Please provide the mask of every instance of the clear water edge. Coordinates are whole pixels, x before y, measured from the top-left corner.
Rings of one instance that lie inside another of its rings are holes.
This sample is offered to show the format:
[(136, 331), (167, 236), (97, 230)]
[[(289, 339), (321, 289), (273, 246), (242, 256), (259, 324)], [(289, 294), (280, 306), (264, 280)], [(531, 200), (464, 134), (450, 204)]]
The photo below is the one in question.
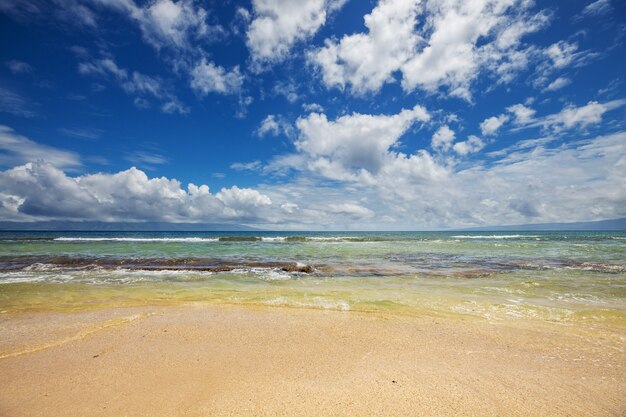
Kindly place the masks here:
[[(480, 317), (492, 320), (538, 320), (565, 324), (576, 323), (625, 325), (626, 318), (626, 233), (590, 232), (416, 233), (348, 233), (326, 232), (309, 233), (243, 232), (124, 233), (114, 232), (0, 232), (0, 312), (61, 310), (66, 311), (119, 306), (164, 305), (197, 302), (262, 305), (359, 311), (382, 311), (400, 314)], [(276, 267), (262, 267), (272, 263), (295, 263), (312, 265), (312, 273), (288, 272)], [(218, 271), (185, 269), (189, 261), (194, 265), (241, 265), (229, 271)], [(112, 261), (129, 263), (130, 267), (108, 265)], [(149, 270), (135, 269), (144, 262), (152, 265)], [(163, 264), (177, 268), (173, 270), (163, 269)], [(79, 265), (66, 263), (80, 260)]]

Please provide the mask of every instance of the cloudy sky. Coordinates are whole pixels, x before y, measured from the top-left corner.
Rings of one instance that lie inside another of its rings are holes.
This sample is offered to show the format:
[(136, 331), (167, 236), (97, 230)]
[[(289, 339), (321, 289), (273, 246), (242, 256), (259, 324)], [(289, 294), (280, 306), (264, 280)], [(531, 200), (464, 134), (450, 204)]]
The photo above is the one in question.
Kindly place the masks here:
[(0, 221), (75, 220), (240, 223), (272, 229), (430, 229), (492, 225), (612, 219), (626, 216), (626, 2), (615, 0), (528, 1), (524, 0), (255, 0), (248, 1), (144, 0), (0, 0)]

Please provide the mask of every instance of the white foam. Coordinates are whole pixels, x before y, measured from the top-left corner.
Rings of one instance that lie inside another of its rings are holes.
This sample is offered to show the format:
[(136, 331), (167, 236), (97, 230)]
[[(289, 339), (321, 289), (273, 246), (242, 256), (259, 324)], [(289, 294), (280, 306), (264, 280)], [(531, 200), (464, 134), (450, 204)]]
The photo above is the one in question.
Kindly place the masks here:
[(292, 275), (280, 269), (272, 268), (237, 268), (227, 272), (229, 273), (242, 274), (252, 274), (263, 280), (268, 281), (284, 281), (292, 279)]
[(350, 307), (349, 303), (343, 300), (334, 301), (325, 299), (321, 297), (315, 297), (310, 301), (298, 301), (290, 300), (285, 297), (278, 297), (266, 301), (264, 304), (276, 306), (286, 306), (310, 308), (318, 308), (332, 310), (349, 311)]
[(106, 241), (115, 242), (178, 242), (182, 243), (215, 242), (220, 240), (217, 238), (201, 238), (197, 237), (177, 238), (142, 238), (120, 237), (61, 237), (53, 239), (56, 241), (79, 242), (83, 241), (86, 242), (108, 242)]
[(326, 241), (330, 242), (337, 241), (350, 241), (355, 239), (359, 239), (356, 237), (345, 236), (341, 237), (309, 237), (305, 238), (308, 240), (315, 241), (322, 241), (322, 242)]
[(462, 239), (509, 239), (530, 238), (539, 238), (539, 236), (533, 235), (456, 235), (451, 238)]

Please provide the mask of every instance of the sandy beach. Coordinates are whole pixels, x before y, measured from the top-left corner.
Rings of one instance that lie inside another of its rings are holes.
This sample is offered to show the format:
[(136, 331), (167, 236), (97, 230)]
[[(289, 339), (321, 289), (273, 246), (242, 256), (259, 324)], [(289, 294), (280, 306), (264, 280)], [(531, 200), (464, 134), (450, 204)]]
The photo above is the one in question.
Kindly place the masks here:
[(618, 416), (626, 414), (626, 359), (623, 329), (590, 328), (526, 321), (491, 321), (473, 318), (411, 317), (395, 315), (289, 308), (195, 304), (171, 307), (96, 310), (68, 313), (40, 312), (0, 315), (0, 416), (44, 416), (309, 415), (520, 415)]

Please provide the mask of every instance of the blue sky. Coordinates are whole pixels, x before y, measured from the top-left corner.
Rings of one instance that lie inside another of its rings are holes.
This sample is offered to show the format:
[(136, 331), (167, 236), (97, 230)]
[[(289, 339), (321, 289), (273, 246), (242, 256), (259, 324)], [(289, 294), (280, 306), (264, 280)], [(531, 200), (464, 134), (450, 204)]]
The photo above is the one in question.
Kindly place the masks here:
[(623, 78), (626, 65), (626, 4), (614, 0), (551, 2), (516, 0), (390, 0), (380, 1), (332, 0), (254, 0), (250, 2), (178, 0), (0, 0), (0, 219), (20, 221), (53, 220), (149, 221), (239, 223), (274, 229), (420, 229), (606, 219), (626, 216), (626, 85)]

